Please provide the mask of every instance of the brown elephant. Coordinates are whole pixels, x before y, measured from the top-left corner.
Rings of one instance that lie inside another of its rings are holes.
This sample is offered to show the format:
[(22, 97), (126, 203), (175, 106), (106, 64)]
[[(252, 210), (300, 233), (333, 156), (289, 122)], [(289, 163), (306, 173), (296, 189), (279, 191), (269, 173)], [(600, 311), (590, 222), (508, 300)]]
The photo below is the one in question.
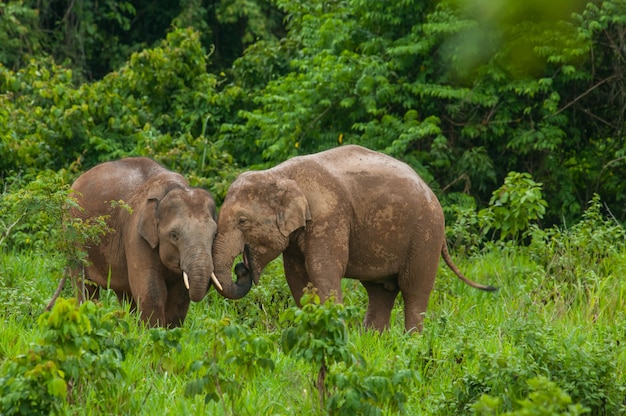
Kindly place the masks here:
[[(72, 217), (84, 219), (107, 216), (107, 225), (112, 231), (103, 237), (99, 244), (87, 246), (89, 266), (85, 270), (87, 284), (83, 285), (90, 297), (97, 297), (98, 286), (111, 288), (121, 301), (126, 298), (140, 311), (142, 319), (151, 325), (174, 327), (183, 325), (191, 301), (201, 301), (208, 290), (213, 272), (211, 248), (217, 227), (215, 220), (215, 202), (206, 190), (191, 187), (180, 174), (168, 170), (149, 158), (137, 157), (102, 163), (82, 174), (71, 187), (80, 208), (72, 208), (70, 213)], [(79, 270), (73, 269), (70, 273), (76, 288)], [(82, 290), (78, 290), (78, 298), (82, 301), (85, 295)], [(123, 204), (110, 204), (122, 200)]]
[(243, 253), (243, 264), (239, 263), (235, 271), (241, 281), (246, 282), (251, 276), (256, 284), (264, 267), (282, 253), (285, 275), (292, 294), (298, 303), (308, 282), (316, 288), (322, 301), (334, 293), (338, 302), (342, 301), (340, 282), (343, 277), (361, 280), (369, 299), (364, 325), (381, 331), (388, 327), (391, 313), (397, 294), (401, 292), (404, 300), (405, 330), (422, 330), (423, 320), (441, 256), (458, 277), (472, 287), (490, 291), (496, 288), (478, 284), (465, 278), (451, 260), (447, 250), (444, 232), (444, 216), (438, 199), (422, 179), (407, 165), (389, 156), (354, 145), (346, 145), (312, 155), (296, 157), (267, 170), (242, 173), (230, 186), (218, 217), (218, 229), (213, 248), (215, 273), (222, 287), (220, 293), (227, 297), (240, 297), (241, 291), (232, 280), (231, 270), (235, 257)]

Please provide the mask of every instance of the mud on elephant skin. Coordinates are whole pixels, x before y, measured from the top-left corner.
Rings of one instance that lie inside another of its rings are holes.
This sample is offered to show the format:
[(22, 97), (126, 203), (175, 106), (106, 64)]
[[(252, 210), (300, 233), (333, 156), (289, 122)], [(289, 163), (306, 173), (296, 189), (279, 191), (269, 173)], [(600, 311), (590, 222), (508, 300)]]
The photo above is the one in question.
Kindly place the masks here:
[(405, 306), (405, 330), (421, 329), (441, 256), (460, 279), (475, 288), (491, 291), (494, 287), (477, 284), (465, 278), (451, 260), (447, 250), (444, 232), (444, 217), (440, 203), (430, 188), (408, 165), (386, 155), (352, 144), (311, 155), (295, 157), (268, 170), (244, 172), (232, 183), (219, 213), (218, 229), (213, 248), (215, 273), (223, 288), (220, 292), (226, 297), (239, 296), (241, 291), (233, 294), (232, 265), (236, 257), (243, 253), (243, 262), (237, 265), (236, 272), (240, 280), (248, 276), (258, 283), (262, 270), (272, 260), (282, 254), (286, 279), (293, 296), (298, 303), (308, 283), (316, 287), (323, 301), (334, 293), (341, 302), (341, 278), (359, 279), (368, 293), (368, 306), (364, 321), (367, 327), (382, 330), (388, 327), (392, 309), (398, 293), (402, 293)]
[[(141, 318), (153, 326), (175, 327), (183, 325), (191, 301), (201, 301), (207, 292), (213, 275), (212, 246), (217, 227), (215, 219), (215, 204), (211, 195), (203, 189), (190, 187), (184, 177), (165, 168), (149, 158), (137, 157), (103, 163), (82, 174), (71, 187), (80, 209), (72, 207), (70, 215), (76, 218), (84, 219), (107, 216), (107, 225), (112, 231), (103, 237), (99, 244), (86, 247), (90, 264), (85, 271), (86, 284), (79, 285), (79, 269), (69, 271), (80, 301), (86, 296), (97, 297), (98, 287), (108, 287), (114, 291), (120, 300), (127, 299), (140, 311)], [(121, 200), (130, 208), (110, 203)]]

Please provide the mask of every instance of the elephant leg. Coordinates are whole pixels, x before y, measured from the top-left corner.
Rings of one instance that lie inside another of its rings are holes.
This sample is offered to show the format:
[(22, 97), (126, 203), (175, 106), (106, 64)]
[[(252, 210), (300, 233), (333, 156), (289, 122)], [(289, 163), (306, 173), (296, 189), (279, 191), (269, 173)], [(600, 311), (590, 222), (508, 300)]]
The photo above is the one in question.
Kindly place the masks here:
[(316, 289), (322, 303), (326, 301), (333, 294), (336, 302), (342, 303), (341, 279), (344, 275), (348, 257), (347, 246), (333, 249), (326, 240), (321, 239), (317, 241), (309, 240), (308, 245), (317, 249), (304, 255), (296, 248), (290, 247), (283, 254), (283, 262), (287, 281), (293, 296), (299, 306), (303, 291), (309, 283)]
[(297, 305), (301, 307), (300, 300), (309, 281), (303, 258), (299, 257), (291, 256), (284, 252), (283, 259), (284, 270), (287, 282), (293, 297), (295, 300)]
[(190, 303), (189, 291), (186, 288), (182, 282), (173, 285), (168, 288), (167, 300), (165, 306), (165, 325), (170, 328), (182, 326), (187, 315)]
[(423, 327), (423, 322), (429, 300), (430, 295), (433, 289), (439, 262), (439, 248), (435, 250), (429, 250), (426, 254), (423, 249), (419, 255), (415, 254), (411, 257), (418, 260), (413, 262), (404, 273), (399, 274), (398, 280), (398, 284), (404, 300), (405, 328), (407, 332), (414, 330), (421, 332)]
[(399, 291), (397, 287), (391, 288), (386, 288), (384, 284), (365, 281), (360, 281), (367, 291), (368, 297), (368, 307), (365, 315), (364, 322), (365, 327), (380, 331), (389, 328), (390, 316), (397, 296)]
[(141, 319), (152, 327), (159, 326), (165, 326), (165, 307), (168, 295), (168, 289), (166, 284), (164, 272), (165, 268), (161, 262), (157, 251), (153, 250), (138, 234), (133, 233), (125, 243), (125, 250), (127, 262), (127, 273), (130, 292), (140, 313)]
[[(341, 303), (343, 299), (341, 288), (341, 279), (345, 276), (346, 268), (348, 261), (348, 245), (344, 244), (334, 243), (324, 236), (323, 238), (317, 238), (309, 240), (309, 245), (315, 248), (306, 254), (305, 265), (307, 271), (308, 279), (317, 290), (321, 303), (325, 302), (329, 297), (333, 296), (336, 302)], [(341, 234), (341, 230), (336, 229), (337, 234)]]
[(142, 278), (136, 275), (135, 283), (130, 282), (132, 294), (143, 321), (148, 322), (151, 327), (166, 325), (165, 312), (165, 308), (167, 297), (167, 289), (165, 284), (161, 278)]
[(162, 327), (166, 326), (165, 313), (164, 314), (165, 306), (165, 301), (159, 302), (152, 301), (145, 298), (140, 297), (137, 302), (140, 311), (141, 319), (146, 322), (148, 322), (151, 327)]

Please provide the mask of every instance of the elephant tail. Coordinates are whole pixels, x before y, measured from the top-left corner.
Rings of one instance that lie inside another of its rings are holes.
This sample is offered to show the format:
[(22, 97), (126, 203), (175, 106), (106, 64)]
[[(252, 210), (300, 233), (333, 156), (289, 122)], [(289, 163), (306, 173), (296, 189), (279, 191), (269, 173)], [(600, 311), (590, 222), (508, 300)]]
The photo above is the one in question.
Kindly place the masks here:
[(50, 311), (54, 305), (62, 290), (66, 280), (66, 277), (62, 277), (64, 278), (61, 278), (59, 283), (54, 293), (52, 298), (48, 304), (45, 309), (45, 311)]
[(441, 252), (444, 260), (448, 266), (457, 276), (461, 280), (470, 286), (481, 290), (488, 291), (496, 291), (497, 289), (496, 287), (488, 285), (483, 285), (475, 282), (465, 277), (454, 263), (451, 258), (448, 250), (446, 241), (444, 239)]

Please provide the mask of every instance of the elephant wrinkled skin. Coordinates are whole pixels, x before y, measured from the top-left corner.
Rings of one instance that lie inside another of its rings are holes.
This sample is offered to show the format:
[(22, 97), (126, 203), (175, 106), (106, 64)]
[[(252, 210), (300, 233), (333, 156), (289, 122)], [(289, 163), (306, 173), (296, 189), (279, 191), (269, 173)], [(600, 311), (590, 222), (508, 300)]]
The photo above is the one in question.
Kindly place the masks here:
[[(89, 264), (85, 271), (87, 282), (84, 286), (90, 297), (97, 297), (98, 286), (111, 288), (121, 301), (126, 298), (140, 311), (142, 319), (153, 326), (177, 327), (183, 324), (191, 301), (201, 301), (208, 290), (213, 269), (211, 248), (217, 227), (215, 220), (215, 202), (206, 190), (191, 187), (181, 175), (168, 170), (149, 158), (137, 157), (103, 163), (82, 174), (72, 185), (73, 194), (81, 208), (71, 208), (71, 216), (82, 219), (107, 216), (107, 225), (112, 231), (103, 237), (99, 244), (87, 246)], [(70, 271), (74, 286), (78, 288), (78, 268)], [(79, 301), (84, 299), (84, 290), (77, 290)], [(110, 201), (124, 201), (120, 205)]]
[(233, 286), (231, 271), (235, 258), (243, 252), (243, 262), (237, 265), (236, 272), (239, 277), (251, 277), (256, 284), (264, 267), (282, 253), (286, 278), (293, 296), (298, 303), (308, 282), (315, 286), (322, 301), (334, 293), (338, 302), (342, 301), (340, 281), (344, 277), (358, 279), (366, 289), (369, 301), (364, 323), (367, 327), (382, 330), (388, 327), (392, 308), (398, 293), (402, 293), (405, 306), (405, 330), (422, 329), (423, 321), (441, 255), (458, 277), (471, 286), (484, 290), (495, 290), (489, 286), (480, 285), (465, 278), (451, 260), (447, 250), (444, 232), (444, 217), (440, 203), (430, 188), (408, 165), (386, 155), (352, 144), (311, 155), (295, 157), (268, 170), (244, 172), (232, 183), (220, 211), (213, 253), (216, 276), (224, 288), (220, 293), (230, 298), (229, 287)]

